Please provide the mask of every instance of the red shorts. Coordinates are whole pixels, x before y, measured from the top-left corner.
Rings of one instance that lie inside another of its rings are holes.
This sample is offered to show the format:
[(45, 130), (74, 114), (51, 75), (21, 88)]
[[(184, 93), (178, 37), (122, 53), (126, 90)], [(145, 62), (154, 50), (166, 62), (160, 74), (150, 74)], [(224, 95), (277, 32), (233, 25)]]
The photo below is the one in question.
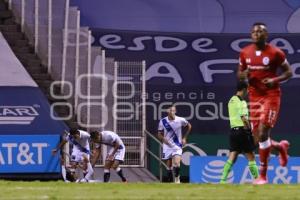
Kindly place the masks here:
[(273, 128), (277, 120), (279, 112), (280, 106), (280, 97), (279, 95), (277, 96), (250, 96), (249, 99), (249, 104), (250, 120), (252, 128), (252, 132), (256, 135), (259, 125), (259, 124), (263, 124), (266, 126)]

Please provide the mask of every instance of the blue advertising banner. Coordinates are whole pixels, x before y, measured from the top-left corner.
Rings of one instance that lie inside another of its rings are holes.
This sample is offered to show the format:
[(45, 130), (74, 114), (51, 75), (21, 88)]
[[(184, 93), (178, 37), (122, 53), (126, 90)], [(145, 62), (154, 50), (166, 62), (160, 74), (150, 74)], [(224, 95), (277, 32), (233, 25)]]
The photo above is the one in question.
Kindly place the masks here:
[(0, 173), (60, 173), (60, 160), (58, 156), (52, 156), (51, 150), (56, 147), (60, 139), (60, 135), (0, 135)]
[(62, 133), (67, 127), (62, 120), (55, 120), (55, 115), (54, 108), (50, 106), (46, 98), (39, 88), (35, 87), (0, 87), (1, 96), (0, 99), (0, 135), (16, 134), (17, 135), (30, 135), (51, 134), (58, 135)]
[[(106, 55), (114, 58), (118, 61), (142, 60), (146, 60), (147, 120), (147, 129), (151, 132), (156, 133), (158, 122), (161, 117), (166, 115), (166, 108), (174, 103), (177, 107), (177, 114), (185, 118), (190, 121), (193, 127), (193, 133), (200, 134), (227, 134), (229, 131), (227, 104), (231, 96), (235, 94), (235, 88), (237, 80), (236, 75), (239, 53), (242, 47), (250, 43), (249, 34), (216, 34), (145, 32), (131, 31), (124, 31), (97, 29), (92, 29), (94, 39), (93, 45), (100, 46), (106, 50)], [(270, 43), (281, 48), (286, 54), (287, 58), (291, 65), (293, 73), (293, 77), (288, 81), (281, 84), (282, 92), (282, 98), (279, 119), (272, 133), (275, 134), (299, 134), (300, 128), (296, 126), (300, 109), (298, 105), (300, 101), (300, 95), (294, 95), (300, 85), (300, 62), (299, 58), (300, 50), (300, 36), (295, 34), (270, 34), (269, 39)]]
[[(226, 164), (227, 157), (209, 156), (202, 157), (200, 156), (192, 156), (190, 162), (190, 183), (219, 183), (222, 173), (225, 162)], [(268, 173), (268, 179), (269, 183), (276, 184), (300, 183), (300, 157), (290, 157), (287, 167), (280, 167), (277, 157), (271, 157), (269, 162)], [(252, 178), (250, 172), (248, 168), (248, 162), (245, 157), (240, 156), (234, 165), (228, 177), (228, 183), (234, 183), (238, 184), (245, 183), (252, 183)]]

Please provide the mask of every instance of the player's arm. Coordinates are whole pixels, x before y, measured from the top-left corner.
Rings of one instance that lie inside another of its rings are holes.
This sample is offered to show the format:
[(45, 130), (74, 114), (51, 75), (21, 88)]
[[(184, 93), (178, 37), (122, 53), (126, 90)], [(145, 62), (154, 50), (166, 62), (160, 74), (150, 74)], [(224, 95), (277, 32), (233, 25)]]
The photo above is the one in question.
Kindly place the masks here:
[(54, 155), (58, 152), (57, 151), (62, 149), (67, 142), (67, 140), (63, 139), (60, 143), (56, 148), (52, 150), (52, 154)]
[(99, 144), (99, 146), (93, 149), (93, 155), (91, 159), (91, 163), (92, 167), (94, 167), (97, 161), (98, 160), (99, 160), (101, 153), (101, 147)]
[(188, 122), (189, 123), (185, 126), (186, 130), (186, 131), (182, 139), (183, 146), (184, 145), (185, 145), (187, 141), (187, 138), (190, 133), (192, 129), (192, 125)]
[(247, 79), (248, 77), (249, 71), (246, 64), (244, 57), (242, 52), (241, 51), (239, 58), (239, 64), (237, 72), (237, 76), (239, 80), (243, 81)]
[(246, 116), (241, 116), (241, 120), (242, 120), (244, 124), (244, 128), (248, 130), (252, 129), (251, 128), (250, 122), (249, 121)]
[(289, 79), (291, 76), (292, 78), (292, 71), (290, 66), (288, 62), (286, 61), (281, 65), (280, 66), (280, 67), (282, 71), (281, 75), (278, 76), (273, 78), (267, 78), (262, 81), (265, 84), (269, 87), (271, 87), (275, 84), (273, 83), (279, 83)]
[(107, 156), (109, 157), (107, 159), (112, 161), (114, 158), (115, 154), (119, 148), (120, 146), (119, 142), (118, 141), (114, 141), (116, 142), (113, 142), (113, 146), (114, 148), (111, 154)]
[(247, 101), (242, 101), (240, 104), (241, 108), (239, 110), (241, 119), (244, 125), (244, 128), (248, 130), (252, 129), (251, 128), (250, 122), (247, 116), (248, 116), (249, 113), (248, 112), (247, 106), (248, 106), (246, 102)]

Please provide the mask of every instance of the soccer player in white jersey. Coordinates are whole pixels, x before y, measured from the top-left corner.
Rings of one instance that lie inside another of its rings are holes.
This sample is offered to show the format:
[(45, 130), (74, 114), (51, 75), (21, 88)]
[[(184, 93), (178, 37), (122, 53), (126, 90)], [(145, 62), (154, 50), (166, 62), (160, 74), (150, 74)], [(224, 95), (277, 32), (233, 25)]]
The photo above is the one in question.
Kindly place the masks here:
[(73, 146), (71, 156), (71, 164), (75, 167), (79, 165), (83, 170), (84, 178), (80, 181), (83, 182), (88, 182), (91, 178), (94, 172), (92, 166), (90, 162), (90, 153), (91, 155), (89, 142), (90, 136), (90, 134), (85, 131), (76, 129), (71, 129), (69, 133), (67, 132), (66, 132), (57, 148), (53, 149), (52, 152), (55, 155), (57, 151), (62, 149), (67, 142), (69, 142), (74, 145)]
[(123, 142), (119, 136), (115, 133), (111, 131), (95, 131), (91, 132), (91, 139), (94, 144), (95, 149), (93, 152), (93, 156), (92, 163), (93, 167), (98, 159), (99, 159), (101, 150), (101, 144), (103, 144), (107, 146), (107, 154), (105, 162), (104, 171), (104, 182), (109, 182), (110, 176), (110, 169), (112, 168), (115, 170), (122, 180), (122, 182), (127, 182), (127, 181), (123, 174), (122, 169), (118, 166), (124, 161), (125, 151), (125, 146)]
[[(180, 183), (180, 165), (182, 154), (182, 147), (186, 144), (187, 138), (190, 132), (192, 127), (190, 123), (184, 118), (175, 115), (176, 113), (176, 106), (171, 106), (168, 110), (168, 116), (160, 120), (158, 128), (158, 137), (163, 143), (163, 152), (162, 159), (165, 160), (168, 168), (168, 178), (170, 182), (172, 182), (173, 176), (173, 172), (174, 170), (175, 183)], [(182, 135), (182, 129), (185, 128), (185, 134)]]

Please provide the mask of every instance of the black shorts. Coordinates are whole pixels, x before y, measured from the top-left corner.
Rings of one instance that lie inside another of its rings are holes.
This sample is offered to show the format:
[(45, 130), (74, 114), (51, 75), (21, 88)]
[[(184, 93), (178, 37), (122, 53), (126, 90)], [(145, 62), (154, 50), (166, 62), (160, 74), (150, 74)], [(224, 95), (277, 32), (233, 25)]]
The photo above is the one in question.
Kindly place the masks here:
[(230, 152), (235, 151), (241, 153), (249, 153), (254, 151), (255, 149), (254, 139), (250, 130), (245, 130), (245, 129), (241, 127), (239, 128), (235, 128), (231, 129), (230, 138)]

